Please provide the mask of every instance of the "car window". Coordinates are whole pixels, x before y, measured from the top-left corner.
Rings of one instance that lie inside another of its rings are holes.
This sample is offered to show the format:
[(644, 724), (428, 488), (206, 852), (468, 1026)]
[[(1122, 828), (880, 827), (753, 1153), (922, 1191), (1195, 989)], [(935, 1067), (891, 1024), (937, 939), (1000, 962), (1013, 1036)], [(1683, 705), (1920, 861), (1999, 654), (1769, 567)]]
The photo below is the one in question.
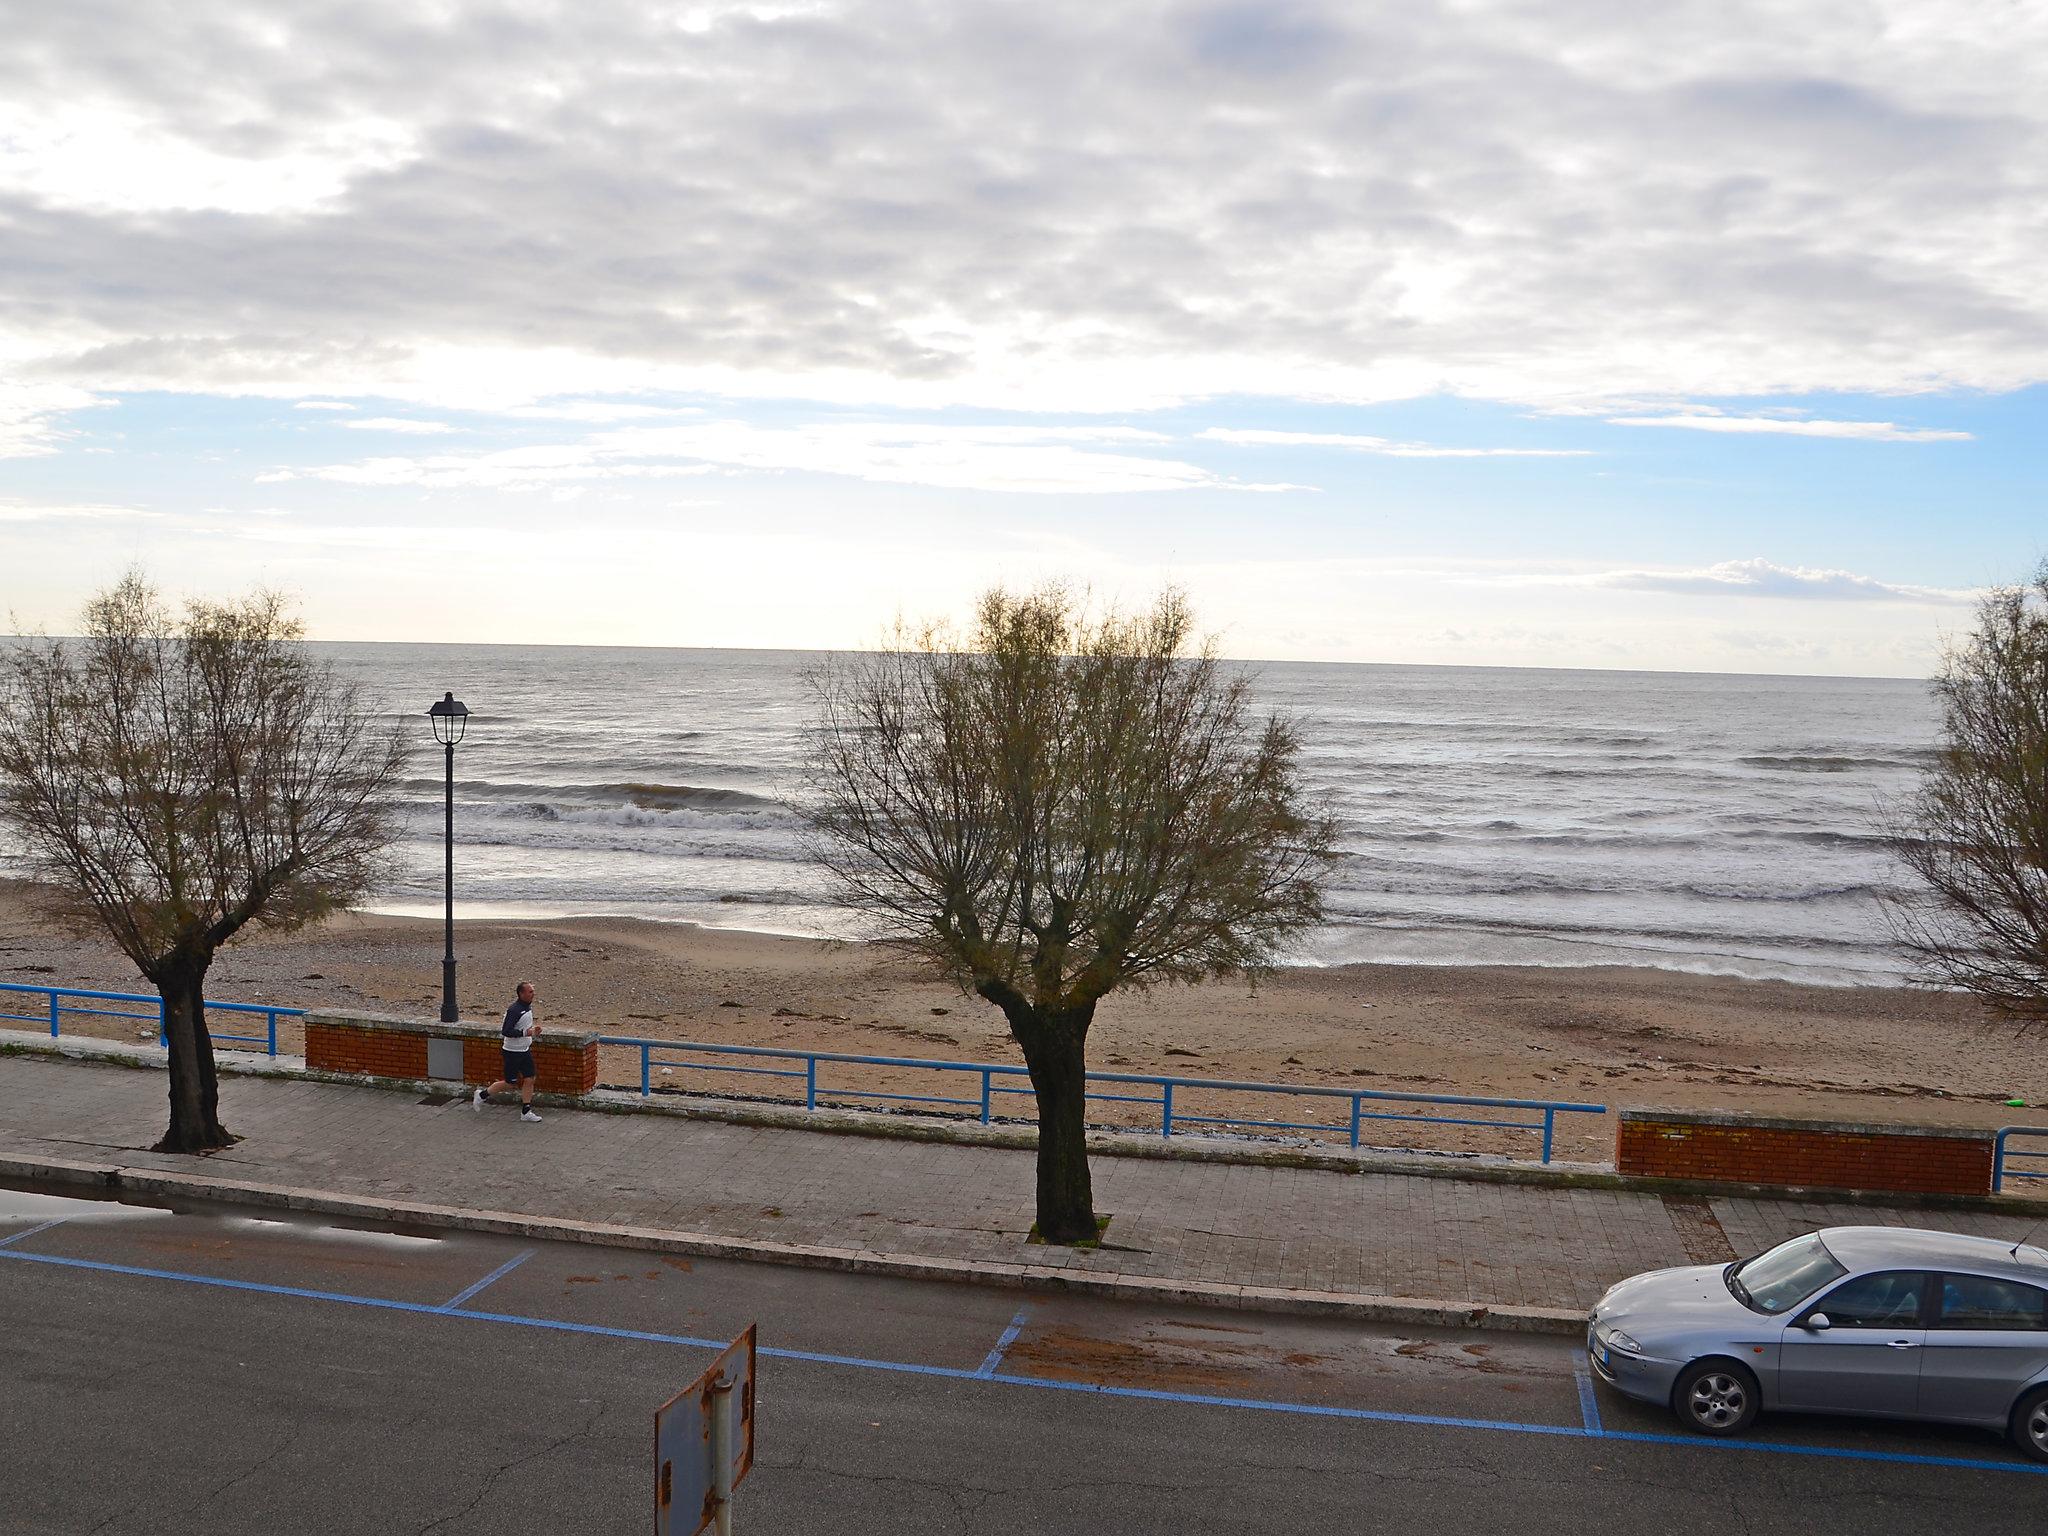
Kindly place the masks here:
[(1951, 1329), (2020, 1330), (2048, 1330), (2048, 1292), (2020, 1282), (1966, 1275), (1943, 1275), (1940, 1288), (1940, 1309), (1935, 1326)]
[(1825, 1314), (1834, 1328), (1881, 1328), (1919, 1325), (1925, 1272), (1891, 1271), (1864, 1275), (1843, 1283), (1820, 1299), (1814, 1310)]
[(1785, 1313), (1816, 1290), (1847, 1273), (1816, 1235), (1810, 1235), (1786, 1242), (1735, 1267), (1729, 1274), (1731, 1292), (1754, 1310), (1770, 1313)]

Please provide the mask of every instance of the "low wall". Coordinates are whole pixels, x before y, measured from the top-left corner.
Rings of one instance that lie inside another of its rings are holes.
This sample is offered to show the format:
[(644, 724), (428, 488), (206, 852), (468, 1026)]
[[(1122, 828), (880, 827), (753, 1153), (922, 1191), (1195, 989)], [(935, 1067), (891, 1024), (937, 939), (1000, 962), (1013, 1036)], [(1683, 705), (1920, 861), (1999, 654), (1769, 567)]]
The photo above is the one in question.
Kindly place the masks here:
[(1624, 1175), (1788, 1187), (1917, 1194), (1984, 1195), (1991, 1191), (1995, 1133), (1987, 1130), (1761, 1118), (1708, 1112), (1622, 1110), (1617, 1134), (1616, 1171)]
[[(305, 1061), (310, 1070), (393, 1078), (487, 1084), (502, 1077), (500, 1034), (495, 1024), (447, 1023), (393, 1015), (317, 1010), (304, 1015)], [(539, 1090), (546, 1093), (573, 1095), (590, 1092), (597, 1083), (597, 1034), (544, 1026), (533, 1047)]]

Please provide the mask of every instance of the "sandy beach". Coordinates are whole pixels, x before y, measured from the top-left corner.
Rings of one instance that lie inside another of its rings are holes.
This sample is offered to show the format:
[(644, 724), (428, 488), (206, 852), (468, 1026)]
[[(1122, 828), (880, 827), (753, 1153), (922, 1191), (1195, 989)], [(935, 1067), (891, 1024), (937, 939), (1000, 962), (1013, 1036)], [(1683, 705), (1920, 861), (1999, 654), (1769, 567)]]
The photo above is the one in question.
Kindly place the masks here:
[[(1221, 984), (1111, 998), (1101, 1007), (1091, 1037), (1091, 1065), (1103, 1069), (1423, 1092), (1441, 1092), (1989, 1126), (2027, 1117), (2002, 1101), (2048, 1099), (2048, 1071), (2012, 1029), (1962, 996), (1906, 989), (1813, 987), (1628, 968), (1358, 966), (1280, 971), (1256, 989)], [(634, 1036), (1008, 1063), (1019, 1060), (996, 1010), (862, 947), (630, 919), (457, 922), (464, 1016), (493, 1020), (519, 978), (536, 981), (546, 1021)], [(256, 934), (224, 951), (208, 989), (215, 999), (431, 1012), (439, 1005), (440, 925), (420, 919), (349, 914), (295, 935)], [(109, 943), (63, 936), (37, 914), (31, 886), (0, 882), (0, 981), (127, 991), (149, 990)], [(1560, 1126), (1560, 1151), (1588, 1157), (1608, 1151), (1613, 1122), (1582, 1117)], [(638, 1070), (623, 1050), (605, 1062), (606, 1079), (627, 1082)], [(86, 1019), (78, 1030), (117, 1036), (134, 1026)]]

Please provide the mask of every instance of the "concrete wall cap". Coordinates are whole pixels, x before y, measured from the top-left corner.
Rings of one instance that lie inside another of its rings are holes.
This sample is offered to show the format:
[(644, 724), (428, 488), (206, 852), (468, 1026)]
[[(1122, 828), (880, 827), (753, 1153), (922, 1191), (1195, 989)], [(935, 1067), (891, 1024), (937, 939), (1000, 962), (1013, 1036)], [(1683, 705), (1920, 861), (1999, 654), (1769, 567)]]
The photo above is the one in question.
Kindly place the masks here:
[(1990, 1143), (1996, 1134), (1992, 1129), (1972, 1127), (1949, 1127), (1892, 1123), (1867, 1123), (1750, 1116), (1725, 1112), (1630, 1108), (1619, 1111), (1619, 1123), (1685, 1126), (1708, 1126), (1742, 1130), (1779, 1130), (1893, 1138), (1939, 1138)]
[[(499, 1025), (492, 1023), (462, 1022), (448, 1023), (418, 1017), (355, 1011), (322, 1009), (306, 1011), (303, 1022), (309, 1026), (323, 1025), (415, 1036), (495, 1040), (501, 1038)], [(563, 1046), (579, 1049), (595, 1044), (598, 1038), (597, 1031), (581, 1031), (550, 1024), (542, 1020), (542, 1033), (534, 1039), (538, 1046)]]

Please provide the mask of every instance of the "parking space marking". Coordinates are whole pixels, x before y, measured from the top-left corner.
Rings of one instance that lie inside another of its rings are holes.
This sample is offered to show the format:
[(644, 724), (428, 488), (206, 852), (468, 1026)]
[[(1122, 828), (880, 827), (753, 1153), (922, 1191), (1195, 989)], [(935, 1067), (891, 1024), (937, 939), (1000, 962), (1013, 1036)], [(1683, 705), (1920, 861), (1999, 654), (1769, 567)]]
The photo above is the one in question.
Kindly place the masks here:
[(984, 1378), (993, 1376), (1002, 1363), (1006, 1353), (1019, 1335), (1029, 1317), (1029, 1306), (1020, 1306), (1006, 1330), (986, 1357), (975, 1374)]
[(68, 1217), (59, 1216), (34, 1225), (0, 1240), (0, 1248), (5, 1248), (63, 1223)]
[(1588, 1357), (1583, 1349), (1575, 1349), (1573, 1370), (1584, 1427), (1589, 1434), (1600, 1437), (1605, 1434), (1599, 1410), (1596, 1390), (1592, 1381)]
[[(2048, 1465), (2017, 1461), (1722, 1439), (1622, 1430), (1594, 1432), (1587, 1428), (1200, 1394), (1023, 1376), (800, 1350), (763, 1346), (757, 1352), (762, 1357), (1011, 1387), (1329, 1419), (1403, 1424), (1574, 1439), (1599, 1439), (1703, 1451), (1747, 1452), (2048, 1476)], [(381, 1310), (708, 1350), (723, 1349), (725, 1341), (511, 1314), (449, 1309), (441, 1306), (0, 1248), (0, 1260), (165, 1280), (211, 1288), (320, 1300)]]
[(441, 1306), (441, 1311), (452, 1311), (506, 1275), (532, 1257), (536, 1250), (530, 1248), (524, 1250), (489, 1274), (466, 1288)]

